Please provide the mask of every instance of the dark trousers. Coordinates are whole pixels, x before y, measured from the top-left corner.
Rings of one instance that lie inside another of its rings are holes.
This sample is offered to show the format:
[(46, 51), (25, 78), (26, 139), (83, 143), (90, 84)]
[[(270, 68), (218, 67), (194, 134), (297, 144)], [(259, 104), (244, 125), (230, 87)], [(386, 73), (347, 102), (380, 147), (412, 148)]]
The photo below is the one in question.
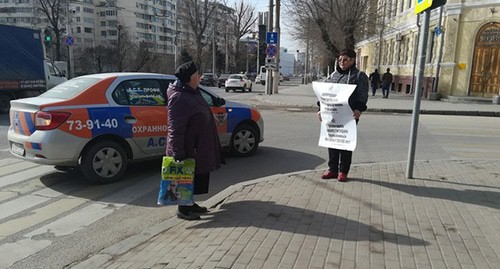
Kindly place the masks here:
[(328, 167), (329, 165), (329, 170), (334, 173), (342, 172), (343, 173), (348, 174), (349, 172), (352, 160), (352, 151), (342, 150), (330, 148), (328, 150), (329, 158)]
[(372, 85), (372, 95), (374, 96), (376, 93), (377, 88), (378, 90), (378, 86), (376, 86)]
[(389, 85), (382, 85), (382, 89), (383, 97), (386, 97), (387, 98), (389, 94), (390, 87), (390, 83)]
[(210, 174), (208, 173), (204, 174), (195, 174), (193, 181), (193, 194), (195, 195), (204, 194), (208, 193), (209, 187), (209, 182)]

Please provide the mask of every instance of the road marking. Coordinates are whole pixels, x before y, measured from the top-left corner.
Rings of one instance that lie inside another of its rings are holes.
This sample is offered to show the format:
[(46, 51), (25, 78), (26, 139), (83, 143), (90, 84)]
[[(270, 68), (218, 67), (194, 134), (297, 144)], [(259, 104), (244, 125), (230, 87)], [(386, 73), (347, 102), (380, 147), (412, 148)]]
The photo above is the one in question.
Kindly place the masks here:
[[(0, 253), (9, 255), (9, 259), (0, 260), (0, 268), (9, 266), (38, 252), (51, 245), (52, 238), (73, 234), (100, 220), (152, 191), (154, 187), (150, 184), (145, 184), (139, 180), (129, 187), (130, 181), (122, 181), (108, 185), (90, 186), (69, 181), (58, 184), (54, 188), (48, 187), (14, 200), (9, 201), (1, 206), (6, 208), (10, 206), (16, 207), (20, 200), (24, 206), (19, 209), (10, 209), (4, 212), (4, 208), (0, 209), (1, 214), (10, 215), (17, 210), (20, 217), (5, 222), (0, 224), (0, 240), (4, 240), (15, 234), (19, 234), (25, 237), (17, 242), (0, 245)], [(24, 182), (19, 189), (26, 190), (35, 189), (41, 185), (39, 179)], [(48, 204), (32, 210), (26, 209), (31, 205), (39, 204), (43, 199)], [(47, 224), (27, 233), (21, 234), (23, 230), (27, 230), (31, 227), (34, 228), (41, 223)], [(29, 204), (29, 198), (37, 201)], [(19, 195), (14, 191), (9, 188), (9, 192)], [(75, 192), (72, 191), (79, 188), (83, 188)], [(6, 191), (3, 196), (9, 196)]]
[(51, 245), (51, 241), (45, 240), (38, 240), (25, 239), (12, 243), (8, 243), (0, 246), (0, 253), (2, 253), (2, 259), (0, 259), (0, 268), (5, 268), (9, 267), (18, 261), (24, 259), (37, 252)]
[(0, 161), (0, 167), (10, 164), (18, 162), (23, 162), (23, 160), (22, 159), (14, 158), (6, 158), (1, 160)]
[(3, 219), (38, 205), (50, 200), (50, 198), (42, 197), (35, 195), (26, 195), (14, 200), (4, 203), (0, 205), (0, 219)]
[(83, 204), (87, 202), (87, 200), (76, 198), (66, 198), (50, 204), (46, 206), (31, 211), (29, 215), (14, 219), (1, 224), (0, 225), (0, 238), (9, 236), (15, 234), (35, 225), (60, 215)]
[(41, 166), (38, 164), (27, 162), (15, 162), (17, 163), (13, 163), (6, 165), (2, 166), (1, 173), (0, 171), (0, 176), (3, 176), (14, 173), (34, 167)]
[(114, 212), (114, 208), (109, 208), (107, 204), (92, 204), (76, 212), (64, 217), (57, 220), (34, 231), (27, 234), (24, 236), (31, 237), (48, 233), (56, 236), (62, 236), (71, 234), (77, 232), (77, 231)]
[(51, 166), (47, 166), (44, 165), (29, 169), (22, 169), (22, 171), (17, 173), (11, 174), (5, 176), (0, 179), (0, 187), (2, 187), (16, 183), (18, 183), (35, 177), (39, 177), (47, 173), (57, 171)]

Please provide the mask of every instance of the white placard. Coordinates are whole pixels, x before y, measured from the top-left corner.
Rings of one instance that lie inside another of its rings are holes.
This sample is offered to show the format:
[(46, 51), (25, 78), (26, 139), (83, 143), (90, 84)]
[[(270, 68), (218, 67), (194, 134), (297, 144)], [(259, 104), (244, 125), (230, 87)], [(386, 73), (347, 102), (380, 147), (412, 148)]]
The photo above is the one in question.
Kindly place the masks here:
[(322, 147), (353, 151), (356, 147), (357, 139), (357, 129), (356, 122), (353, 116), (353, 112), (348, 103), (349, 98), (355, 89), (356, 85), (319, 82), (313, 82), (313, 89), (320, 103), (320, 108), (322, 121), (321, 122), (320, 136), (318, 145)]

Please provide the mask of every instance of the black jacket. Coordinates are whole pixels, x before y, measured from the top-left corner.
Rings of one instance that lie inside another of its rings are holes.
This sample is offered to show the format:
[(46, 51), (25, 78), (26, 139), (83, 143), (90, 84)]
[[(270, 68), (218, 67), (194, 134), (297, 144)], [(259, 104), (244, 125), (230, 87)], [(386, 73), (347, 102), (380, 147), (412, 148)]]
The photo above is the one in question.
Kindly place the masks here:
[(352, 110), (358, 110), (362, 112), (367, 109), (368, 94), (369, 86), (368, 76), (363, 72), (353, 66), (348, 70), (345, 71), (341, 70), (339, 66), (337, 66), (336, 71), (332, 73), (326, 81), (327, 82), (345, 84), (353, 84), (357, 86), (351, 95), (349, 99), (349, 104)]

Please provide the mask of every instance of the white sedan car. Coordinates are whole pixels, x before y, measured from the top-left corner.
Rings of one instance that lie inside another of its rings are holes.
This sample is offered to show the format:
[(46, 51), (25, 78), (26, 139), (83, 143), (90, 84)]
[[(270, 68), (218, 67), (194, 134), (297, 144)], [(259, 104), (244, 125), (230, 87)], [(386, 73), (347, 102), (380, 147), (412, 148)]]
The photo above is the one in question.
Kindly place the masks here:
[(242, 74), (231, 74), (225, 82), (225, 89), (227, 93), (231, 90), (236, 91), (237, 89), (243, 91), (244, 93), (247, 89), (250, 93), (252, 90), (252, 83), (251, 81), (246, 75)]

